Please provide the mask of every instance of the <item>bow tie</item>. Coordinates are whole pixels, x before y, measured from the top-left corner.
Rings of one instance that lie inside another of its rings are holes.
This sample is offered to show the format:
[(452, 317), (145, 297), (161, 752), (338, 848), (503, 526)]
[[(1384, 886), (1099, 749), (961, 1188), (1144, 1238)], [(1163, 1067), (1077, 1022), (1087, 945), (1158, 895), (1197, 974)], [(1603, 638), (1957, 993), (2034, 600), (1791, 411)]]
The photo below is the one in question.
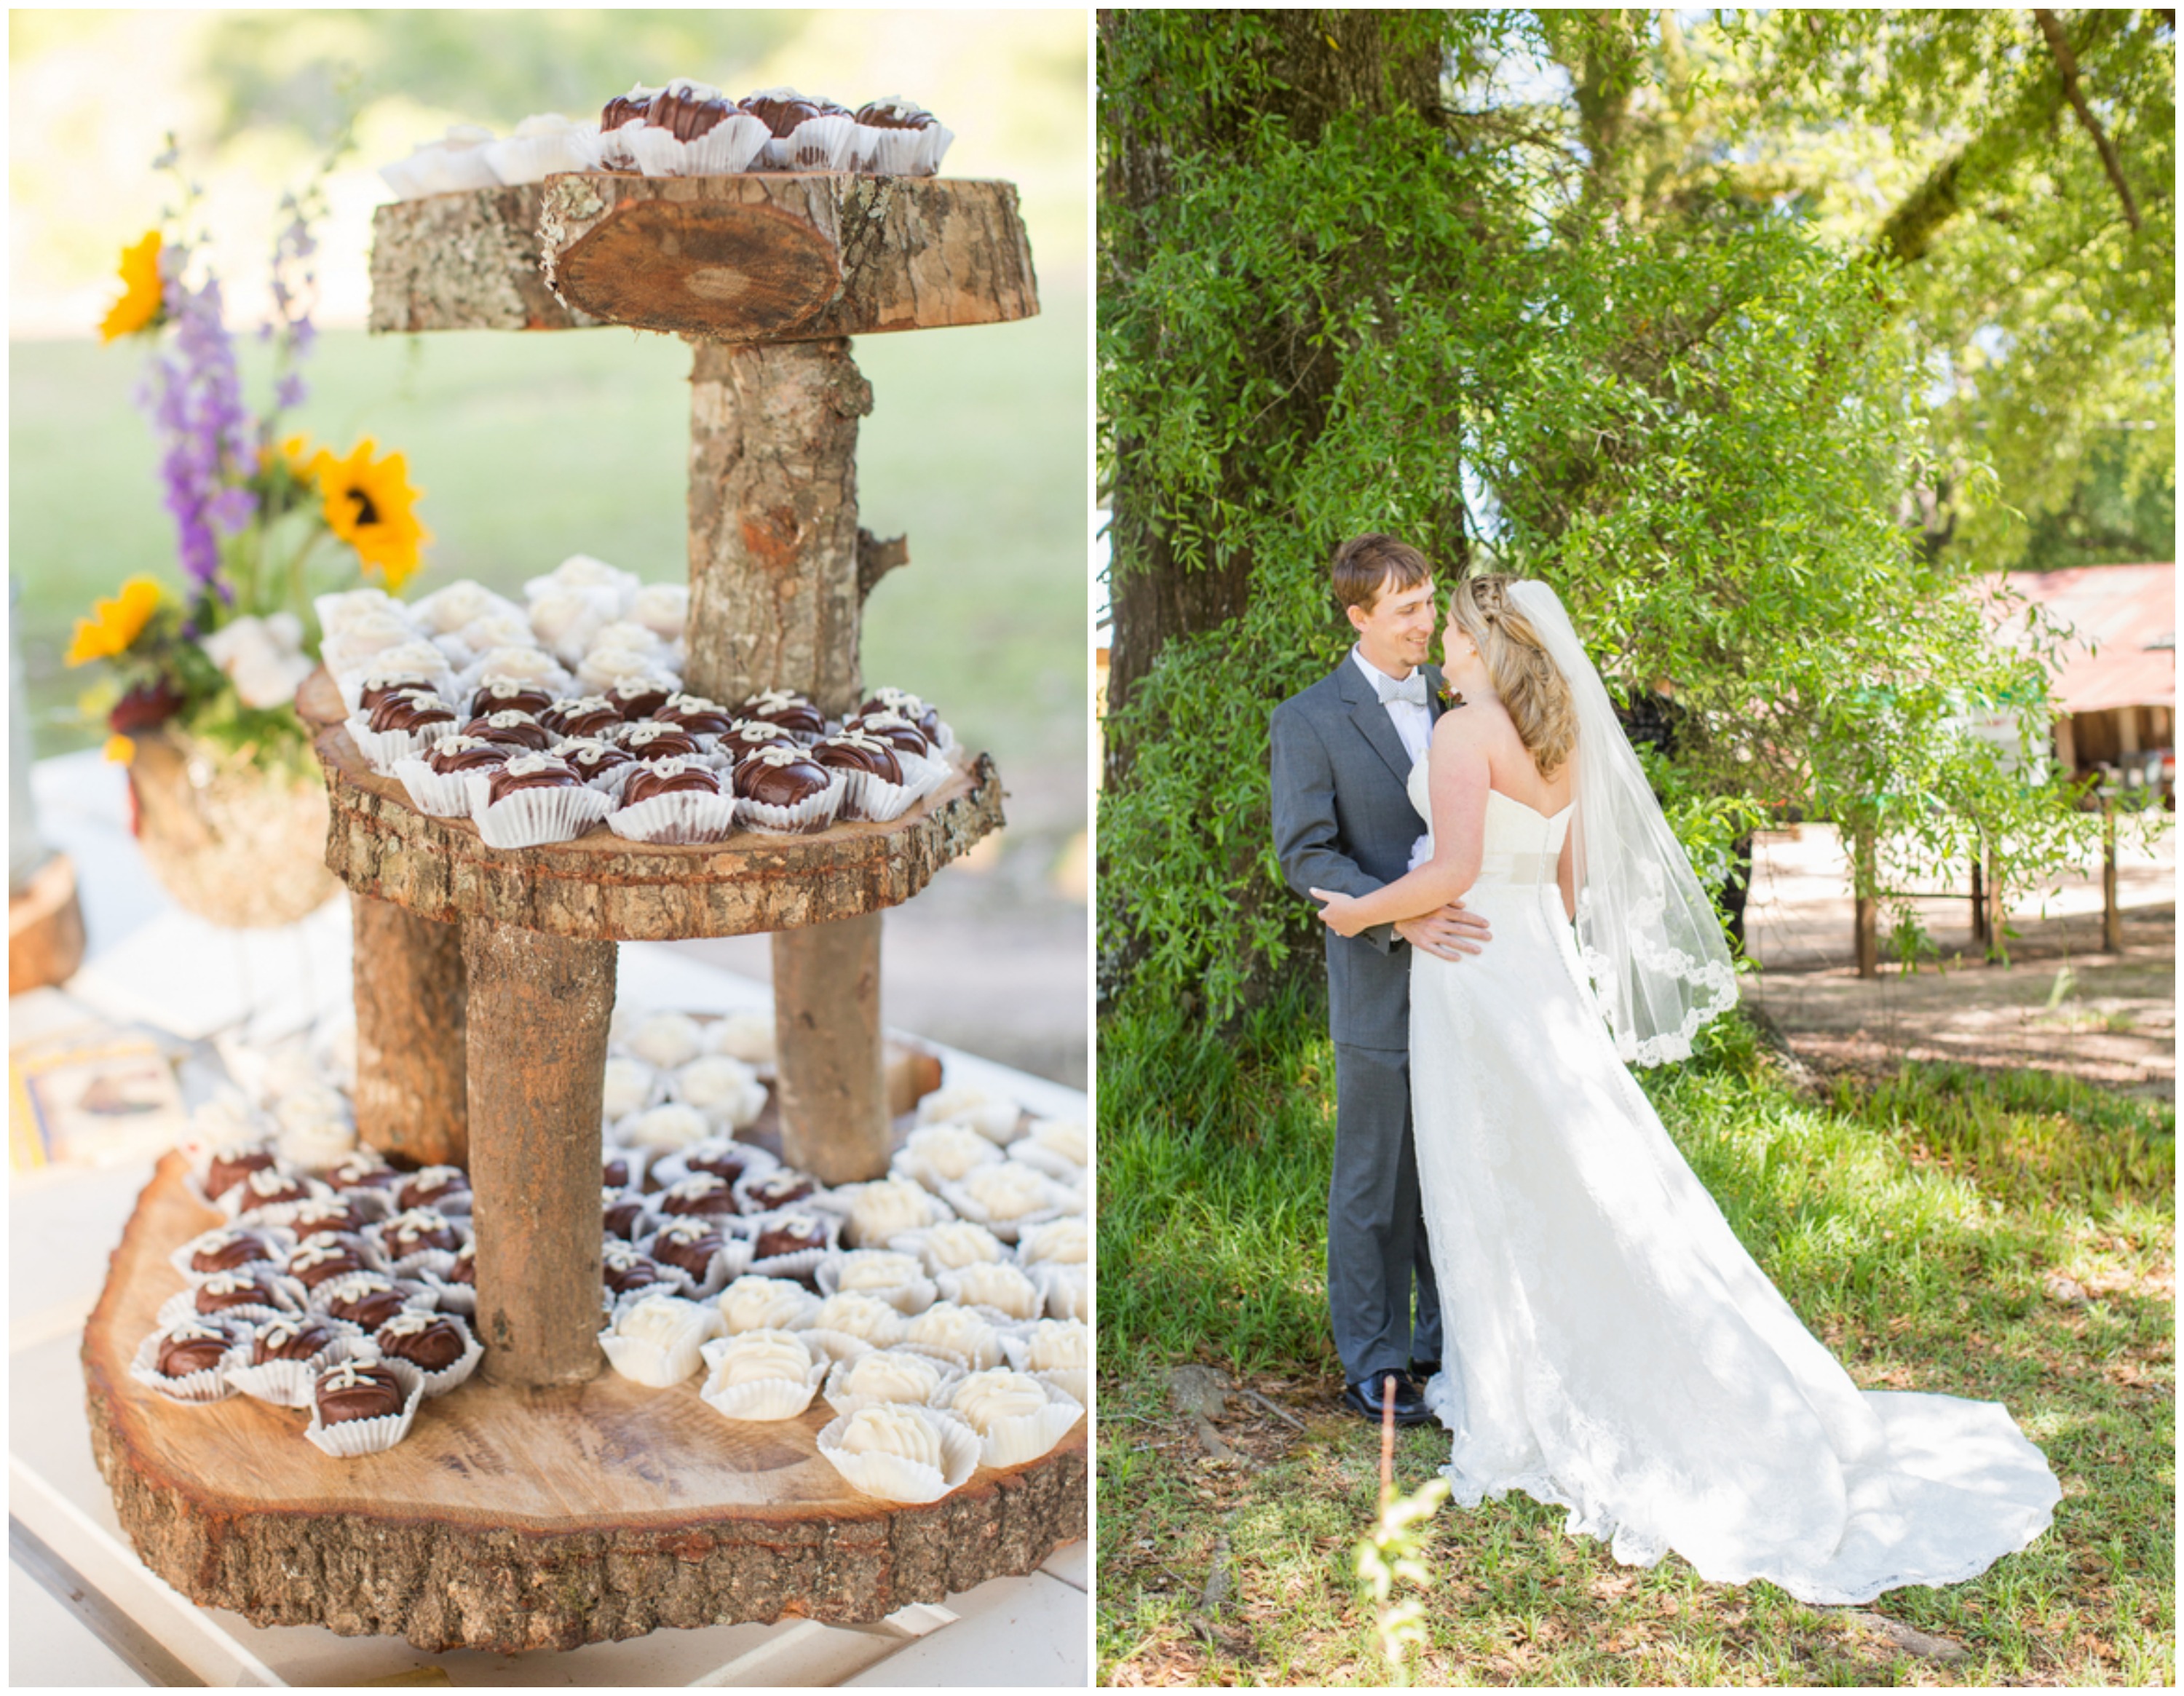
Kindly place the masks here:
[(1423, 668), (1415, 668), (1407, 679), (1399, 681), (1380, 676), (1374, 677), (1373, 683), (1379, 700), (1384, 706), (1401, 700), (1423, 707), (1428, 704), (1427, 681)]

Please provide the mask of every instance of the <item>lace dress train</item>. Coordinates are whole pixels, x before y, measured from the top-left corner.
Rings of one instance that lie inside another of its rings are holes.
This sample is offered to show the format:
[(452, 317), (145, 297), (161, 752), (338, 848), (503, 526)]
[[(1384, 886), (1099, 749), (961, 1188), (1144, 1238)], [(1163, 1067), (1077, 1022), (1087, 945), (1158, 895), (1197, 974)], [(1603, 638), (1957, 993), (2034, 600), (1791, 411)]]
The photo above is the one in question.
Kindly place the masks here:
[[(1418, 954), (1412, 971), (1411, 1063), (1419, 1176), (1446, 1333), (1448, 1366), (1425, 1393), (1455, 1437), (1449, 1474), (1463, 1505), (1515, 1488), (1568, 1509), (1568, 1529), (1610, 1539), (1618, 1560), (1648, 1565), (1673, 1549), (1712, 1582), (1769, 1579), (1810, 1604), (1856, 1604), (1902, 1584), (1947, 1584), (1973, 1576), (2046, 1528), (2061, 1493), (2053, 1474), (2002, 1405), (1929, 1394), (1861, 1391), (1801, 1322), (1741, 1246), (1618, 1056), (1585, 981), (1554, 878), (1568, 811), (1550, 819), (1497, 792), (1489, 800), (1485, 866), (1466, 902), (1494, 927), (1486, 951), (1453, 965)], [(1427, 817), (1423, 763), (1412, 776), (1412, 801)]]

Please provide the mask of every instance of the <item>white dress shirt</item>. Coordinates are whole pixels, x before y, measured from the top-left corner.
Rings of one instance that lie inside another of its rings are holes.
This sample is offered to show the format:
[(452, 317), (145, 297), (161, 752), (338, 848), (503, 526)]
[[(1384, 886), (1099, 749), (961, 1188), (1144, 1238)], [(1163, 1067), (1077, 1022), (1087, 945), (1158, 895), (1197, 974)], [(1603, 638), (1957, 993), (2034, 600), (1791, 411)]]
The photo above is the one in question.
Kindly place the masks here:
[[(1361, 647), (1353, 647), (1352, 656), (1362, 674), (1373, 686), (1412, 763), (1425, 757), (1431, 740), (1431, 713), (1425, 703), (1388, 698), (1401, 680), (1391, 677), (1370, 663), (1362, 653)], [(1423, 668), (1418, 668), (1412, 674), (1424, 680)]]

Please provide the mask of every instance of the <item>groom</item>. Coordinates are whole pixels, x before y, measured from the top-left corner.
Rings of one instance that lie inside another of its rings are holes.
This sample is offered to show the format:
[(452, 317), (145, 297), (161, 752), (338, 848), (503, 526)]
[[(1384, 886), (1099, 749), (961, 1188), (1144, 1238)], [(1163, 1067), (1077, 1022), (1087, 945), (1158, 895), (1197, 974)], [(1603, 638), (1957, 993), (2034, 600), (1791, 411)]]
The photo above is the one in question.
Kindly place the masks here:
[[(1346, 1402), (1362, 1416), (1379, 1420), (1384, 1378), (1396, 1376), (1395, 1419), (1407, 1426), (1431, 1420), (1419, 1387), (1440, 1365), (1440, 1326), (1412, 1143), (1408, 1067), (1408, 980), (1412, 948), (1451, 960), (1478, 952), (1489, 936), (1485, 922), (1453, 904), (1431, 915), (1346, 938), (1326, 931), (1330, 1024), (1337, 1065), (1336, 1144), (1329, 1201), (1328, 1280), (1333, 1330), (1346, 1380)], [(1405, 792), (1412, 764), (1424, 757), (1439, 703), (1440, 673), (1427, 664), (1439, 613), (1429, 562), (1416, 548), (1378, 533), (1346, 542), (1334, 557), (1332, 586), (1359, 640), (1332, 675), (1281, 703), (1271, 719), (1273, 810), (1276, 849), (1286, 882), (1301, 896), (1314, 887), (1362, 896), (1402, 876), (1424, 826)]]

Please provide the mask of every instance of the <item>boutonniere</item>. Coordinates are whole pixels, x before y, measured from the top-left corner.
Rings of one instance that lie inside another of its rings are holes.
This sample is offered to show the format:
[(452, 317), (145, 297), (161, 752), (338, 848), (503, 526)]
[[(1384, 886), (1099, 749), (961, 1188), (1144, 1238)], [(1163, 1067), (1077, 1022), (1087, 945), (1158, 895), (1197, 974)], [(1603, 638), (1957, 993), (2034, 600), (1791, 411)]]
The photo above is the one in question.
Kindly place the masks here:
[(1436, 692), (1443, 709), (1447, 710), (1463, 707), (1466, 703), (1465, 699), (1460, 692), (1454, 689), (1444, 680), (1437, 688)]

